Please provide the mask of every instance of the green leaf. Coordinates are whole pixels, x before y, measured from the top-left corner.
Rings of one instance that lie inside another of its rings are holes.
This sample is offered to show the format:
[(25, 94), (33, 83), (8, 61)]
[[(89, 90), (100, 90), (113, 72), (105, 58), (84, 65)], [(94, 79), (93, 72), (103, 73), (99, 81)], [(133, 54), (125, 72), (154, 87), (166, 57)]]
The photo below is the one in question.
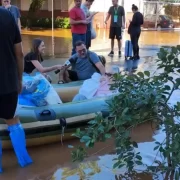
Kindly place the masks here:
[(165, 90), (171, 90), (171, 87), (167, 85), (165, 85), (164, 89), (165, 87)]
[(84, 136), (81, 138), (81, 142), (86, 142), (92, 139), (88, 136)]
[(139, 155), (136, 155), (136, 159), (140, 160), (141, 162), (142, 158), (140, 155)]
[(160, 145), (160, 142), (155, 142), (155, 144)]
[(138, 165), (142, 165), (143, 163), (140, 161), (136, 161), (134, 162)]
[(180, 86), (180, 78), (177, 78), (176, 81), (177, 86)]
[(168, 77), (168, 80), (173, 81), (173, 77)]
[(140, 77), (144, 79), (144, 74), (142, 72), (138, 72), (137, 75)]
[(138, 144), (135, 142), (133, 142), (133, 146), (136, 148), (138, 148)]
[(113, 169), (117, 168), (120, 164), (119, 160), (118, 162), (117, 162), (113, 165)]
[(125, 166), (125, 164), (121, 164), (118, 166), (118, 170), (119, 169)]
[(123, 116), (128, 112), (129, 108), (127, 107), (123, 110), (122, 115)]
[(155, 152), (158, 148), (159, 150), (159, 146), (156, 146), (154, 149)]
[(111, 138), (111, 134), (105, 134), (105, 138), (108, 139), (110, 139)]
[(86, 142), (86, 147), (90, 147), (91, 141), (90, 140)]
[(150, 72), (148, 71), (144, 71), (144, 74), (148, 77), (150, 77)]
[(96, 120), (92, 120), (88, 122), (88, 124), (93, 125), (97, 123)]
[(180, 179), (180, 175), (178, 171), (176, 171), (175, 176), (175, 180), (179, 180)]

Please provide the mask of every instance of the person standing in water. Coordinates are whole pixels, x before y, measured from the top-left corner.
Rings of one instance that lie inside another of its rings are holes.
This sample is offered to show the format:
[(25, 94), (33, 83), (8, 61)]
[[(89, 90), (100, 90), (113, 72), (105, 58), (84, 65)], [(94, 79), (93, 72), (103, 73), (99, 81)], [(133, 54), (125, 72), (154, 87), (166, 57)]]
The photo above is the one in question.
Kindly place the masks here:
[(121, 53), (122, 41), (121, 43), (122, 35), (122, 27), (124, 30), (125, 26), (125, 12), (123, 7), (118, 5), (118, 0), (112, 0), (112, 2), (113, 6), (111, 6), (108, 12), (108, 14), (105, 21), (105, 24), (107, 24), (107, 22), (111, 15), (111, 19), (110, 30), (109, 37), (111, 40), (111, 51), (108, 55), (108, 56), (113, 57), (114, 55), (114, 40), (116, 36), (116, 38), (118, 43), (118, 47), (119, 53), (118, 52), (119, 57), (121, 57)]
[[(23, 128), (19, 120), (18, 116), (15, 115), (17, 105), (18, 101), (18, 94), (20, 94), (22, 89), (22, 76), (24, 68), (24, 57), (22, 47), (22, 43), (21, 36), (19, 30), (12, 13), (0, 7), (0, 26), (1, 24), (0, 33), (0, 80), (1, 84), (0, 89), (0, 118), (4, 119), (6, 123), (9, 134), (16, 156), (21, 167), (24, 167), (32, 163), (32, 160), (28, 153), (26, 149), (26, 144), (25, 133)], [(0, 172), (2, 172), (1, 159), (1, 153), (0, 155)], [(0, 149), (0, 153), (3, 150)], [(0, 144), (0, 148), (2, 147)]]
[(134, 14), (132, 20), (131, 22), (130, 20), (130, 24), (128, 30), (128, 34), (130, 34), (131, 41), (133, 46), (133, 58), (134, 60), (138, 60), (140, 59), (139, 54), (139, 47), (138, 43), (141, 32), (141, 25), (143, 25), (144, 21), (143, 15), (138, 11), (138, 7), (137, 6), (133, 4), (132, 7), (132, 11)]

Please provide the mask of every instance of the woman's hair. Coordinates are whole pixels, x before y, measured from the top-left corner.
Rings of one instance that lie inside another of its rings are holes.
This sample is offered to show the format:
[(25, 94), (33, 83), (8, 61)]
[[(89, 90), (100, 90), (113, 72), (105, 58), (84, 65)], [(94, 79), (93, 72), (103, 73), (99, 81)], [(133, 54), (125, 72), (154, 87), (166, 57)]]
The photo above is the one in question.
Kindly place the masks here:
[(40, 45), (43, 41), (41, 39), (37, 38), (33, 39), (32, 43), (32, 47), (31, 51), (37, 56), (37, 60), (41, 61), (40, 55), (41, 56), (39, 53), (39, 50), (38, 49)]
[(41, 39), (35, 38), (37, 39), (33, 39), (32, 44), (32, 52), (39, 54), (39, 50), (38, 49), (40, 45), (43, 41)]
[(137, 11), (138, 9), (138, 7), (136, 5), (132, 4), (132, 9), (133, 11)]

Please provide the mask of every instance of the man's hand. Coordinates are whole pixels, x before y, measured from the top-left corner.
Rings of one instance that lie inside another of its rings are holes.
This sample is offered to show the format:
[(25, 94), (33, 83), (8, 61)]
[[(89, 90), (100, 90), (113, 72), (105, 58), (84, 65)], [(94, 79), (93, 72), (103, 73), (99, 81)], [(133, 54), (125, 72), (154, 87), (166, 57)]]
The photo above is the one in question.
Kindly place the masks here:
[(87, 20), (82, 20), (81, 23), (84, 24), (89, 24), (90, 22), (90, 20), (86, 19)]
[(107, 25), (107, 21), (103, 22)]
[(22, 90), (22, 85), (23, 87), (22, 82), (22, 80), (19, 80), (18, 83), (18, 94), (21, 94)]
[(107, 81), (108, 79), (108, 77), (104, 75), (100, 78), (100, 82)]

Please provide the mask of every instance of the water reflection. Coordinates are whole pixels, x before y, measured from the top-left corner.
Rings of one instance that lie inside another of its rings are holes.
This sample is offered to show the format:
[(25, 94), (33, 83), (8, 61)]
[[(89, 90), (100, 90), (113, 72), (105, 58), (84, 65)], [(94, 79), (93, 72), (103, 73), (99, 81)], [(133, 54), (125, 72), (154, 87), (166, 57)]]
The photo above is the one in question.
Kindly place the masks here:
[[(141, 57), (152, 55), (149, 51), (157, 50), (157, 47), (163, 46), (167, 46), (176, 45), (180, 43), (180, 31), (157, 31), (142, 31), (139, 43), (142, 52), (146, 49), (146, 53), (140, 53)], [(68, 57), (71, 53), (71, 32), (70, 30), (66, 30), (60, 29), (62, 30), (55, 30), (53, 31), (55, 47), (54, 45), (54, 51), (55, 57)], [(50, 30), (32, 31), (28, 31), (24, 30), (21, 32), (25, 35), (22, 35), (24, 49), (26, 53), (29, 51), (31, 44), (32, 39), (38, 37), (44, 40), (47, 48), (45, 55), (51, 57), (53, 54), (52, 31)], [(109, 53), (110, 49), (109, 30), (106, 30), (100, 29), (98, 30), (97, 31), (97, 38), (93, 40), (92, 41), (92, 45), (91, 50), (101, 54), (106, 55)], [(129, 39), (129, 36), (126, 31), (125, 31), (123, 35), (122, 42), (123, 48), (124, 46), (124, 42)], [(118, 52), (117, 45), (115, 42), (115, 51)], [(149, 46), (147, 50), (146, 46)]]
[[(52, 37), (50, 36), (44, 36), (26, 35), (22, 35), (23, 43), (24, 53), (28, 53), (30, 51), (31, 47), (32, 40), (35, 38), (41, 38), (45, 43), (46, 48), (45, 55), (46, 58), (54, 56), (53, 55), (53, 51), (52, 53), (53, 48)], [(71, 52), (71, 42), (72, 42), (70, 38), (64, 38), (54, 37), (54, 51), (55, 57), (68, 57)]]

